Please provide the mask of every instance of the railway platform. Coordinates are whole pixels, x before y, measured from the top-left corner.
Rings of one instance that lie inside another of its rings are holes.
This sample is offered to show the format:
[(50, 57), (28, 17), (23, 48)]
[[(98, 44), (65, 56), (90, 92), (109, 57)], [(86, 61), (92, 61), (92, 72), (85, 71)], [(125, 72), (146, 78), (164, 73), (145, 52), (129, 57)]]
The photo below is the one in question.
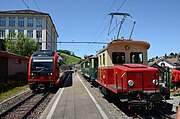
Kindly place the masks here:
[(109, 119), (109, 118), (95, 99), (86, 87), (83, 81), (85, 79), (81, 79), (78, 73), (72, 73), (65, 81), (64, 86), (60, 88), (51, 101), (44, 112), (42, 114), (40, 117), (40, 119)]

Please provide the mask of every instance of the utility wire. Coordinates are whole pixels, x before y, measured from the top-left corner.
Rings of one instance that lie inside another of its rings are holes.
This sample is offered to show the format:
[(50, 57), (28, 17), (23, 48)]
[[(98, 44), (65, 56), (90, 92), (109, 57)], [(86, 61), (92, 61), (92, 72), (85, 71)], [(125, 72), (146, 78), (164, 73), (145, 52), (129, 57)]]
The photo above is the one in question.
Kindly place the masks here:
[[(62, 44), (63, 43), (63, 44), (79, 44), (80, 43), (80, 44), (108, 44), (108, 42), (82, 42), (82, 41), (71, 41), (71, 42), (67, 42), (67, 41), (58, 41), (57, 43), (59, 43)], [(42, 43), (47, 43), (42, 41)], [(47, 42), (48, 43), (48, 42)]]
[(116, 1), (117, 0), (114, 0), (112, 4), (104, 18), (101, 22), (101, 24), (100, 24), (96, 33), (96, 35), (102, 26), (104, 22), (107, 17), (107, 13), (108, 15), (114, 5)]
[[(29, 7), (24, 0), (21, 0), (28, 9), (29, 11), (30, 9)], [(53, 43), (57, 43), (57, 41), (55, 41), (55, 42), (51, 40), (51, 48), (52, 50), (52, 45)], [(38, 46), (39, 44), (39, 37), (38, 39)], [(33, 13), (32, 15), (35, 17), (35, 15)], [(37, 20), (37, 21), (39, 24), (41, 23)], [(45, 26), (41, 27), (44, 28), (44, 27)], [(42, 40), (41, 43), (43, 43)], [(31, 12), (30, 11), (30, 13), (31, 13)], [(47, 42), (48, 44), (48, 41)]]
[[(95, 34), (97, 34), (100, 29), (102, 26), (109, 13), (113, 7), (116, 1), (117, 0), (114, 0), (111, 6), (107, 12), (107, 13), (101, 22), (101, 23), (98, 28), (98, 29)], [(104, 32), (105, 31), (109, 24), (110, 23), (108, 23), (103, 30), (97, 37), (95, 40), (95, 43), (97, 41)], [(92, 48), (93, 47), (89, 48), (89, 45), (88, 47), (85, 54), (88, 53), (86, 52), (92, 49)]]
[(33, 0), (33, 1), (38, 9), (40, 11), (41, 11), (38, 5), (35, 0)]
[(110, 23), (109, 21), (108, 25), (107, 23), (105, 27), (103, 30), (98, 36), (95, 41), (97, 41), (104, 32)]
[(127, 0), (124, 0), (120, 6), (117, 10), (117, 12), (120, 10)]
[[(112, 24), (110, 23), (108, 23), (103, 30), (98, 36), (95, 41), (97, 41), (99, 38), (104, 32), (108, 25), (108, 24)], [(117, 12), (120, 10), (127, 0), (124, 0), (120, 6), (117, 10)], [(107, 13), (108, 15), (109, 13), (114, 5), (116, 1), (117, 0), (114, 0), (113, 3)], [(107, 16), (107, 15), (106, 15), (103, 20), (98, 29), (98, 32), (100, 28), (105, 20)]]
[[(108, 31), (108, 35), (110, 35), (111, 32), (113, 32), (115, 30), (115, 28), (117, 28), (117, 26), (121, 23), (120, 28), (121, 28), (122, 24), (124, 22), (125, 18), (123, 16), (122, 21), (119, 22), (119, 23), (116, 23), (116, 26), (111, 30), (111, 25), (112, 25), (112, 19), (113, 19), (113, 15), (112, 15), (111, 22), (110, 22), (109, 31)], [(125, 0), (121, 4), (117, 10), (116, 12), (118, 13), (119, 10), (120, 10), (127, 0)], [(118, 31), (118, 35), (117, 36), (119, 36), (119, 30), (121, 30), (119, 29)], [(111, 31), (110, 30), (111, 30)]]
[(29, 6), (28, 6), (24, 0), (21, 0), (28, 9), (30, 10)]

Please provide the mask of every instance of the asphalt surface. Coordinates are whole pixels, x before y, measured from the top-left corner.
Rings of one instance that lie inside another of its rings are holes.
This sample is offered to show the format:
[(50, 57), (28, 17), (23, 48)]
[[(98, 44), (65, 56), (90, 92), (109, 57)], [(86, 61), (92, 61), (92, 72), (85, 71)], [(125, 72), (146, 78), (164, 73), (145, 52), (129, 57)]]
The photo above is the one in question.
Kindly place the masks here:
[(79, 75), (74, 73), (65, 81), (66, 85), (63, 87), (59, 89), (59, 90), (53, 98), (50, 103), (47, 107), (43, 114), (40, 117), (40, 119), (109, 119), (108, 117), (92, 95), (91, 94), (83, 83), (82, 79), (78, 76)]

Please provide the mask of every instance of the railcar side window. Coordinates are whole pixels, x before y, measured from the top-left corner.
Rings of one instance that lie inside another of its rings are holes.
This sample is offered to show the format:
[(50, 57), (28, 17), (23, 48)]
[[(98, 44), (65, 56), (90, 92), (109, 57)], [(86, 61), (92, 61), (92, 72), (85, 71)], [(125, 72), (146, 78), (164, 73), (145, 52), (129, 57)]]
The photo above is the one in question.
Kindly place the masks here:
[(103, 65), (105, 65), (105, 54), (103, 52)]
[(143, 54), (140, 52), (132, 52), (131, 54), (130, 52), (130, 57), (131, 63), (135, 63), (142, 64), (143, 62)]
[(125, 63), (125, 53), (123, 52), (113, 52), (112, 55), (112, 60), (113, 64), (121, 64)]

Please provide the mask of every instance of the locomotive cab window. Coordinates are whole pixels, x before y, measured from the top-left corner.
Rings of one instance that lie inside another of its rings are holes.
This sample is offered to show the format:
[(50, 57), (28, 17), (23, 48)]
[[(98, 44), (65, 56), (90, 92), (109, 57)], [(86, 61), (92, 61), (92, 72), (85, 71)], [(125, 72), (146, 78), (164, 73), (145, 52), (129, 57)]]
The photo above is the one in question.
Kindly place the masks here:
[(123, 52), (113, 52), (112, 55), (112, 63), (115, 64), (121, 64), (125, 63), (125, 53)]
[(130, 52), (130, 57), (131, 63), (135, 63), (142, 64), (143, 62), (143, 54), (140, 52), (132, 52), (131, 54)]

